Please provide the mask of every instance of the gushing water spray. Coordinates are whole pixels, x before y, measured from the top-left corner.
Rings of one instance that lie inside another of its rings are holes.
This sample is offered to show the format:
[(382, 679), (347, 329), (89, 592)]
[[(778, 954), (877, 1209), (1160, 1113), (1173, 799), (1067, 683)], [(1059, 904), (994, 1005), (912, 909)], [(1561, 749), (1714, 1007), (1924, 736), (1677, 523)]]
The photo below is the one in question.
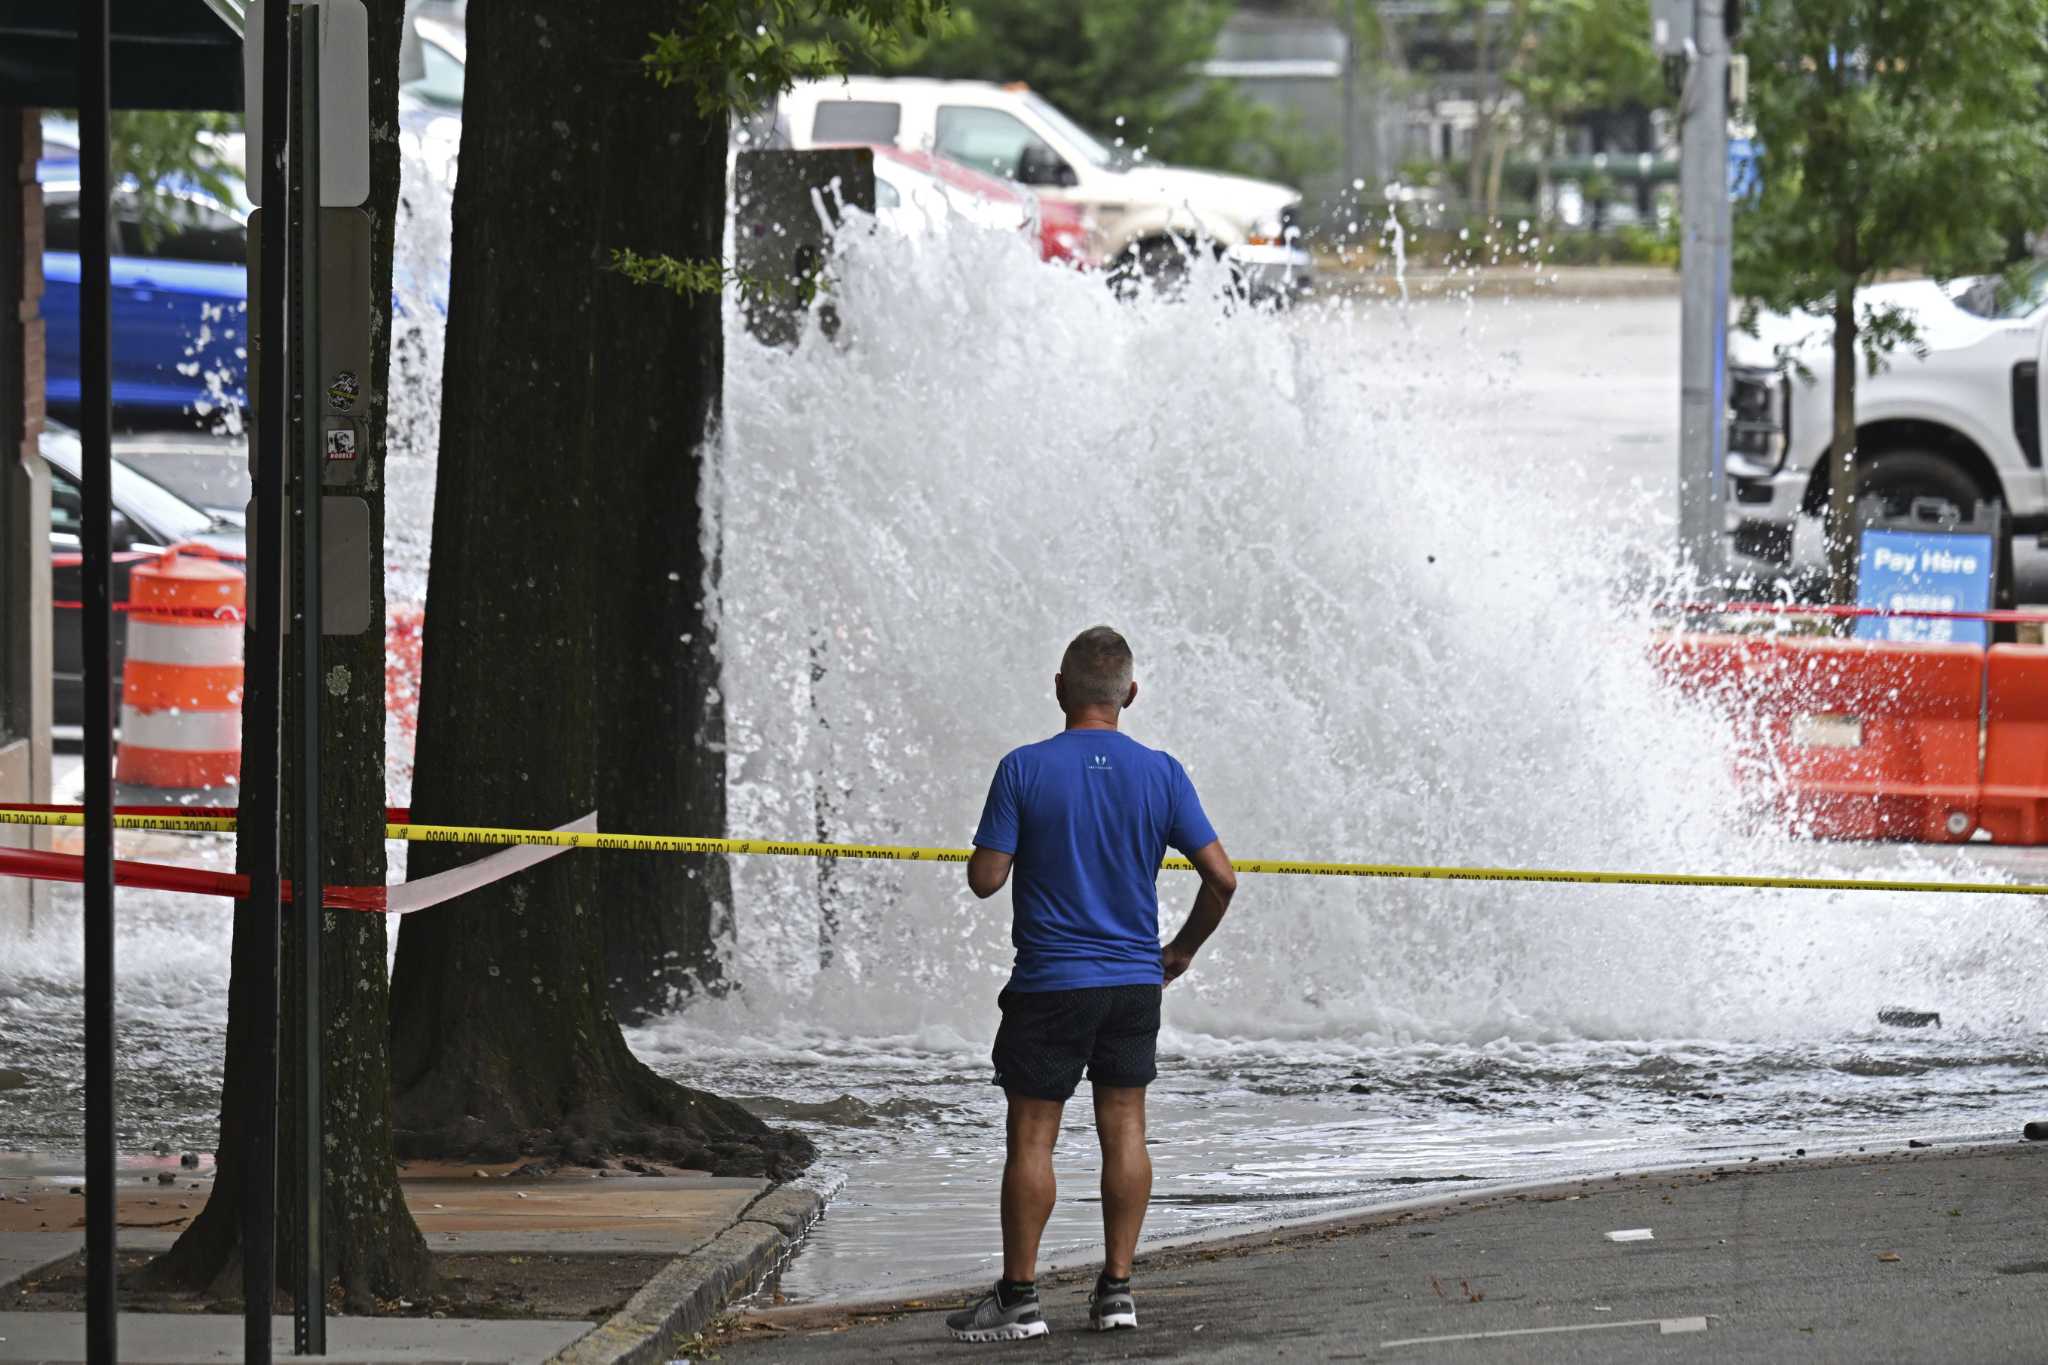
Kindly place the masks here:
[[(738, 344), (729, 351), (723, 512), (725, 665), (736, 831), (812, 831), (851, 841), (965, 843), (994, 763), (1008, 748), (1056, 729), (1049, 679), (1063, 642), (1084, 624), (1113, 622), (1135, 642), (1142, 693), (1128, 728), (1186, 761), (1229, 848), (1246, 855), (1682, 869), (1812, 865), (1827, 852), (1760, 832), (1738, 807), (1719, 725), (1668, 698), (1644, 658), (1653, 622), (1614, 586), (1619, 530), (1491, 462), (1482, 433), (1446, 429), (1412, 402), (1422, 357), (1384, 309), (1269, 313), (1221, 304), (1225, 280), (1201, 262), (1186, 300), (1117, 304), (1095, 280), (1040, 267), (1019, 241), (957, 231), (938, 242), (844, 234), (836, 305), (845, 330), (787, 353)], [(1257, 883), (1174, 1009), (1180, 1025), (1237, 1035), (1409, 1038), (1739, 1036), (1866, 1025), (1879, 997), (1950, 963), (1958, 940), (2012, 931), (2009, 914), (1897, 904), (1838, 909), (1782, 896), (1606, 893), (1525, 887)], [(819, 893), (808, 869), (740, 864), (736, 973), (756, 999), (847, 1033), (980, 1032), (1008, 964), (1007, 919), (931, 868), (849, 868), (833, 886), (838, 950), (821, 967)], [(2017, 961), (1971, 991), (2000, 1010), (2028, 979)], [(1192, 888), (1162, 879), (1170, 916)]]

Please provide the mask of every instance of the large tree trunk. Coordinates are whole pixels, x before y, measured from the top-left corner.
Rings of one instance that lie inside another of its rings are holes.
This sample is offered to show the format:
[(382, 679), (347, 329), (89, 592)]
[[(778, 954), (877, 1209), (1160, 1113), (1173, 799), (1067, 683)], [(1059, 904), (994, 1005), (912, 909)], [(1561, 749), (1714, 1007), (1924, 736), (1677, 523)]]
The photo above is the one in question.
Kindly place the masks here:
[(1855, 400), (1857, 353), (1857, 323), (1854, 308), (1855, 280), (1847, 279), (1837, 286), (1833, 314), (1833, 428), (1829, 456), (1829, 498), (1825, 526), (1829, 576), (1829, 601), (1839, 605), (1853, 604), (1856, 595), (1860, 536), (1855, 511), (1857, 489)]
[[(702, 476), (722, 391), (722, 306), (718, 295), (682, 294), (605, 274), (596, 283), (602, 325), (593, 340), (593, 449), (604, 452), (606, 471), (591, 492), (604, 591), (598, 594), (596, 804), (606, 831), (719, 836), (725, 832), (725, 731), (715, 639), (716, 521), (702, 505), (712, 482)], [(700, 115), (691, 93), (628, 77), (611, 89), (600, 153), (599, 245), (713, 261), (723, 252), (727, 119)], [(718, 944), (731, 936), (730, 881), (724, 859), (594, 854), (612, 1005), (629, 1022), (672, 1007), (694, 990), (723, 984)], [(670, 0), (618, 0), (605, 8), (609, 32), (644, 35), (675, 24), (678, 9)]]
[[(597, 415), (595, 366), (672, 336), (643, 337), (610, 311), (618, 282), (606, 273), (606, 197), (616, 183), (606, 158), (669, 155), (644, 145), (610, 146), (612, 103), (638, 97), (650, 24), (636, 9), (553, 0), (516, 9), (483, 5), (471, 11), (462, 172), (456, 190), (442, 432), (426, 622), (414, 810), (421, 821), (516, 826), (562, 824), (594, 807), (598, 659), (593, 627), (600, 593), (636, 592), (636, 584), (599, 581), (600, 543), (622, 529), (605, 521), (598, 483), (642, 478), (648, 413), (672, 413), (659, 376), (628, 397), (602, 389), (628, 413)], [(393, 986), (394, 1099), (401, 1151), (494, 1158), (529, 1152), (581, 1161), (625, 1149), (723, 1173), (789, 1174), (811, 1155), (802, 1136), (771, 1130), (733, 1103), (661, 1080), (630, 1054), (609, 1003), (595, 856), (571, 853), (404, 923)], [(644, 750), (695, 743), (681, 709), (635, 717)], [(455, 845), (415, 845), (410, 868), (420, 875), (465, 862), (472, 851)], [(677, 186), (643, 178), (642, 195), (723, 196), (722, 181)], [(687, 461), (691, 434), (677, 418), (670, 457)], [(673, 484), (637, 498), (641, 515)]]
[[(432, 1279), (429, 1253), (400, 1193), (390, 1138), (386, 925), (380, 915), (329, 911), (322, 916), (322, 992), (325, 1016), (323, 1238), (325, 1269), (352, 1307), (368, 1307), (370, 1298), (422, 1293)], [(328, 884), (381, 886), (386, 879), (383, 631), (375, 624), (365, 635), (324, 640), (321, 667), (327, 680), (321, 719), (323, 850)], [(276, 1025), (250, 998), (270, 967), (264, 934), (242, 931), (250, 908), (240, 904), (234, 943), (218, 1169), (214, 1191), (199, 1216), (151, 1271), (162, 1282), (205, 1287), (239, 1298), (241, 1200), (236, 1170), (247, 1143), (240, 1110), (247, 1087), (270, 1061)], [(381, 544), (393, 234), (399, 175), (396, 115), (397, 55), (403, 0), (370, 0), (372, 293), (372, 345), (361, 484), (352, 490), (370, 505), (372, 544)], [(298, 1069), (297, 1048), (281, 1049), (277, 1248), (282, 1283), (296, 1258), (297, 1114), (289, 1100)], [(287, 642), (285, 792), (292, 791), (297, 655)], [(295, 906), (284, 923), (285, 960), (290, 962), (303, 919)], [(373, 623), (383, 618), (382, 576), (373, 576)], [(283, 847), (292, 847), (288, 819)]]

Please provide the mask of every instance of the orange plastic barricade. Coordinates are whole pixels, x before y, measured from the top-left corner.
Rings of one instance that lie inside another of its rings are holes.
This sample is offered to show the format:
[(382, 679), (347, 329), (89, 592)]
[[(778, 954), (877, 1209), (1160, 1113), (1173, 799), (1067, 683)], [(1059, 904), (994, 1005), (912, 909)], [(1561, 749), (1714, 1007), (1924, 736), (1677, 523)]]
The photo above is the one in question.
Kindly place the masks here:
[(1724, 712), (1735, 725), (1739, 779), (1748, 789), (1769, 795), (1790, 827), (1819, 838), (1961, 841), (1978, 827), (1980, 717), (1985, 664), (1981, 648), (1954, 644), (1911, 644), (1797, 637), (1677, 635), (1659, 641), (1653, 657), (1670, 684)]
[(1982, 825), (1998, 843), (2048, 845), (2048, 648), (2036, 645), (1996, 645), (1989, 650)]
[(132, 570), (126, 658), (122, 682), (121, 737), (115, 774), (120, 783), (167, 789), (217, 788), (239, 779), (241, 705), (244, 672), (242, 648), (246, 581), (241, 569), (215, 558), (190, 556), (175, 548)]

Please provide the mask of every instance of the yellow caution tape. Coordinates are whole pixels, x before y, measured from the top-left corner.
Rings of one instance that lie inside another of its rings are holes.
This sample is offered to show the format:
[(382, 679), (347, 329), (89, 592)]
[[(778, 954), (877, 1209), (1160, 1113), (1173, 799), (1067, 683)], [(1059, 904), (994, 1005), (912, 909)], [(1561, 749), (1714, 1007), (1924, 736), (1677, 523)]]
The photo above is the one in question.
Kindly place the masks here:
[[(191, 817), (152, 815), (116, 815), (113, 819), (115, 828), (189, 833), (234, 832), (237, 824), (233, 817)], [(79, 812), (24, 811), (0, 808), (0, 826), (17, 825), (66, 827), (83, 827), (85, 817)]]
[[(1962, 894), (2048, 897), (2048, 885), (2038, 884), (1568, 870), (1266, 860), (1232, 860), (1237, 873), (1414, 880), (1939, 894)], [(395, 823), (386, 825), (387, 840), (486, 845), (528, 845), (622, 851), (881, 860), (905, 862), (965, 863), (973, 850), (923, 847), (581, 832)], [(113, 817), (116, 828), (186, 832), (233, 832), (236, 821), (230, 817), (123, 816)], [(81, 826), (81, 814), (0, 810), (0, 824)], [(1163, 860), (1161, 870), (1192, 871), (1189, 861), (1176, 857)]]

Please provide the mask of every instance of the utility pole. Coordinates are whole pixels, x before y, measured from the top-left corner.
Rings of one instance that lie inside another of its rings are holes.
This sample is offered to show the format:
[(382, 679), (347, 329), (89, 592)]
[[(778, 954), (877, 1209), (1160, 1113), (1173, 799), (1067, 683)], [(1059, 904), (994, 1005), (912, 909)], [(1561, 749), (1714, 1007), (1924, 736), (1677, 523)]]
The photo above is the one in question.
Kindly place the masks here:
[(1343, 191), (1347, 204), (1357, 204), (1355, 185), (1358, 177), (1356, 144), (1357, 124), (1356, 92), (1357, 46), (1356, 0), (1343, 0), (1341, 11), (1343, 32), (1342, 111), (1343, 125)]
[(1732, 212), (1728, 173), (1728, 108), (1729, 42), (1726, 9), (1731, 0), (1657, 0), (1653, 7), (1653, 36), (1658, 49), (1679, 64), (1680, 90), (1682, 277), (1680, 444), (1678, 466), (1680, 551), (1682, 560), (1705, 580), (1717, 579), (1721, 571), (1725, 489), (1726, 339), (1731, 264)]

